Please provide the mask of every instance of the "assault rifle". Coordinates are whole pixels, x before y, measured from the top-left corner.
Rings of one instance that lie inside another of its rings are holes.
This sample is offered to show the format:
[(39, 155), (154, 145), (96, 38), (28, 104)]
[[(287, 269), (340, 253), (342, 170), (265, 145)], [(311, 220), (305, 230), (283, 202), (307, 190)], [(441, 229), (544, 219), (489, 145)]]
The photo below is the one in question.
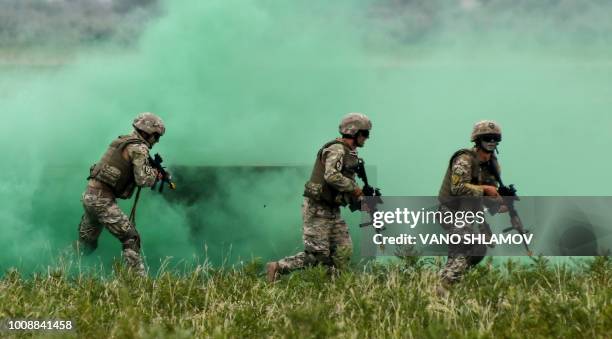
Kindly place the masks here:
[[(530, 232), (523, 227), (523, 224), (514, 205), (516, 201), (520, 201), (516, 188), (512, 184), (508, 186), (504, 185), (496, 165), (491, 161), (489, 161), (491, 170), (499, 184), (498, 192), (502, 198), (504, 204), (508, 209), (512, 226), (503, 230), (504, 233), (515, 230), (522, 236)], [(533, 253), (529, 248), (528, 243), (523, 242), (528, 255), (532, 257)]]
[[(382, 196), (379, 188), (376, 188), (370, 185), (367, 176), (363, 159), (359, 158), (355, 171), (357, 177), (361, 179), (364, 185), (362, 189), (363, 194), (366, 199), (364, 201), (367, 206), (367, 211), (370, 216), (370, 219), (373, 220), (373, 215), (377, 210), (377, 206), (383, 203)], [(361, 201), (353, 201), (349, 206), (351, 211), (361, 210)], [(364, 222), (359, 225), (361, 227), (365, 227), (373, 225), (373, 221), (368, 222)], [(384, 225), (383, 228), (375, 228), (375, 232), (379, 235), (384, 228)], [(384, 246), (380, 245), (381, 249), (384, 250)]]
[[(148, 159), (149, 165), (157, 170), (161, 175), (161, 180), (157, 179), (151, 188), (154, 191), (159, 181), (161, 181), (159, 188), (160, 194), (163, 190), (164, 184), (165, 182), (172, 190), (176, 189), (176, 184), (172, 180), (171, 174), (167, 172), (163, 166), (162, 167), (163, 160), (159, 154), (155, 154), (153, 159), (149, 154)], [(129, 219), (131, 223), (135, 226), (136, 224), (136, 210), (140, 195), (141, 191), (141, 187), (138, 187), (136, 195), (130, 214)]]
[(173, 182), (171, 174), (164, 169), (166, 168), (162, 166), (163, 160), (161, 156), (157, 153), (152, 159), (149, 155), (149, 161), (150, 165), (158, 171), (162, 176), (161, 180), (157, 180), (151, 188), (154, 191), (159, 181), (159, 189), (160, 194), (163, 190), (164, 184), (167, 184), (169, 188), (173, 190), (176, 189), (176, 184)]

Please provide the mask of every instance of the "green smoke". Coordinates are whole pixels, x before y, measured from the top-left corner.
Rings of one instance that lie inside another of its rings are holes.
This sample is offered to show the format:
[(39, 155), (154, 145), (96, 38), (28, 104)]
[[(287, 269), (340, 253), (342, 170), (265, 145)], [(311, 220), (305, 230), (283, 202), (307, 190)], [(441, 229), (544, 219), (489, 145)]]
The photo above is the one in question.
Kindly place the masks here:
[[(436, 195), (450, 153), (467, 145), (471, 125), (479, 119), (499, 120), (505, 132), (499, 156), (506, 182), (516, 183), (523, 195), (605, 195), (609, 190), (604, 177), (612, 163), (604, 156), (610, 141), (610, 51), (605, 37), (609, 24), (595, 20), (609, 5), (597, 4), (558, 9), (554, 3), (534, 11), (509, 11), (496, 3), (467, 10), (454, 3), (425, 2), (416, 7), (424, 13), (375, 10), (389, 5), (382, 3), (339, 1), (216, 1), (165, 2), (164, 15), (150, 25), (134, 49), (83, 55), (77, 62), (48, 73), (3, 70), (5, 92), (0, 103), (3, 180), (0, 185), (2, 237), (0, 267), (19, 266), (30, 269), (45, 265), (59, 252), (68, 251), (82, 212), (80, 201), (89, 165), (98, 159), (111, 139), (130, 130), (131, 119), (140, 111), (154, 111), (165, 119), (168, 133), (155, 148), (170, 166), (311, 166), (319, 146), (336, 136), (338, 120), (349, 111), (365, 111), (375, 123), (371, 138), (361, 153), (370, 166), (376, 166), (376, 182), (387, 195)], [(231, 260), (255, 256), (269, 258), (287, 255), (301, 246), (300, 194), (307, 172), (289, 168), (272, 172), (230, 171), (221, 175), (223, 185), (195, 204), (175, 204), (145, 190), (137, 220), (148, 262), (153, 267), (165, 256), (183, 259), (207, 255), (218, 263), (231, 250)], [(107, 263), (120, 251), (119, 243), (104, 231), (96, 257), (87, 259), (88, 264)], [(207, 192), (207, 182), (179, 182), (180, 189)], [(205, 225), (194, 235), (193, 222)]]

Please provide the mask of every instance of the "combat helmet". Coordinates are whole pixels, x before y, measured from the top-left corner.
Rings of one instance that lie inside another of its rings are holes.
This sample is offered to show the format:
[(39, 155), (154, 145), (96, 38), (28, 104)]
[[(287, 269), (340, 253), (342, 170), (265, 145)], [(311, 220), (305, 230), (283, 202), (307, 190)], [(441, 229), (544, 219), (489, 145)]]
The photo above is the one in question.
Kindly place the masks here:
[(163, 136), (165, 132), (165, 126), (161, 118), (152, 113), (148, 112), (144, 112), (139, 114), (133, 121), (133, 127), (136, 129), (144, 132), (151, 135), (156, 134)]
[(471, 142), (475, 142), (479, 136), (495, 134), (501, 136), (502, 135), (501, 128), (497, 122), (490, 120), (484, 120), (476, 123), (471, 134)]
[(369, 118), (365, 114), (359, 113), (348, 113), (341, 121), (339, 127), (339, 132), (343, 135), (348, 135), (353, 136), (360, 130), (371, 130), (372, 124)]

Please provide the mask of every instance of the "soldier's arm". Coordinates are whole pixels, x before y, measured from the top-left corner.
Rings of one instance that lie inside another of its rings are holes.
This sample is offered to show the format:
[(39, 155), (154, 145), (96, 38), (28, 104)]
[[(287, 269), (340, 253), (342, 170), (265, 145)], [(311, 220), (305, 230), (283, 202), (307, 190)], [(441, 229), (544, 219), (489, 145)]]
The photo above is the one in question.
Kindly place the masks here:
[(323, 150), (322, 158), (324, 159), (325, 165), (324, 180), (330, 185), (341, 192), (354, 192), (358, 187), (357, 183), (352, 179), (343, 175), (341, 171), (343, 167), (344, 147), (339, 144), (334, 144)]
[(148, 159), (149, 152), (147, 147), (143, 144), (131, 144), (133, 145), (128, 145), (126, 149), (128, 157), (132, 161), (135, 181), (138, 186), (142, 186), (151, 187), (155, 182), (157, 178), (158, 174), (157, 170), (150, 165)]
[(484, 191), (482, 186), (473, 184), (471, 183), (472, 161), (468, 154), (461, 154), (453, 161), (451, 175), (451, 194), (457, 196), (483, 196)]

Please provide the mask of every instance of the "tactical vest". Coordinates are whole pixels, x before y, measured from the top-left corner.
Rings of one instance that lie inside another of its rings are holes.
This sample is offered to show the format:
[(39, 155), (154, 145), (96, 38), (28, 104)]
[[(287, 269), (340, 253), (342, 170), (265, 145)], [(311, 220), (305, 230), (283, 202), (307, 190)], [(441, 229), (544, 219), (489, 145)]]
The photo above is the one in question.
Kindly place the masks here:
[(341, 144), (344, 148), (345, 154), (344, 154), (342, 167), (340, 171), (343, 176), (350, 178), (354, 180), (355, 176), (355, 168), (358, 163), (358, 158), (355, 152), (352, 151), (348, 145), (338, 140), (334, 140), (327, 143), (318, 151), (315, 163), (311, 175), (310, 180), (306, 182), (305, 187), (304, 196), (312, 199), (318, 202), (334, 206), (346, 205), (347, 201), (344, 201), (342, 193), (337, 190), (326, 182), (324, 178), (325, 170), (325, 159), (323, 159), (323, 150), (335, 144)]
[(144, 144), (146, 143), (142, 140), (129, 135), (121, 136), (112, 142), (106, 152), (104, 153), (99, 162), (92, 166), (88, 179), (92, 178), (104, 183), (110, 187), (116, 197), (123, 199), (129, 199), (132, 195), (136, 186), (133, 169), (133, 165), (131, 161), (124, 159), (123, 152), (128, 145), (135, 144)]
[[(471, 161), (471, 178), (470, 183), (476, 185), (481, 185), (485, 184), (494, 186), (497, 184), (494, 179), (488, 180), (485, 178), (477, 152), (472, 149), (461, 149), (453, 154), (451, 158), (439, 192), (438, 199), (441, 204), (455, 210), (459, 208), (460, 198), (452, 195), (451, 192), (452, 166), (455, 159), (459, 156), (465, 154), (469, 154)], [(492, 153), (491, 158), (494, 167), (495, 165), (499, 171), (499, 166), (497, 162), (497, 158)], [(490, 178), (490, 175), (485, 176)]]

